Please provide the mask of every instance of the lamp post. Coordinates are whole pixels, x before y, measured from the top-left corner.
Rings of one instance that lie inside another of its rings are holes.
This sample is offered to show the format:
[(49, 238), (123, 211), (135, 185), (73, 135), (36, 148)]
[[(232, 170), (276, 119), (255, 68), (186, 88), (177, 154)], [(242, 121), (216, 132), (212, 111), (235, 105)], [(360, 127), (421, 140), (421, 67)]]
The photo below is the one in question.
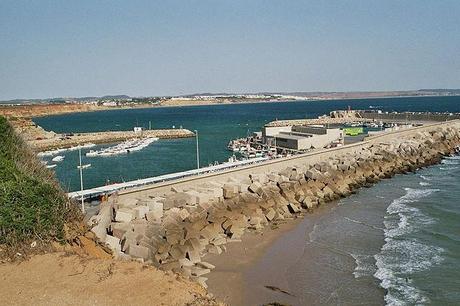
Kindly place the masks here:
[(201, 168), (200, 167), (199, 156), (199, 142), (198, 131), (196, 130), (194, 130), (196, 139), (196, 151), (197, 165), (197, 169)]
[(85, 212), (84, 202), (83, 189), (83, 168), (85, 167), (89, 167), (92, 165), (90, 164), (82, 165), (82, 159), (81, 150), (81, 146), (79, 146), (79, 166), (77, 167), (79, 170), (80, 174), (80, 178), (81, 196), (81, 209), (84, 214)]
[(79, 148), (79, 166), (80, 178), (81, 196), (81, 207), (83, 214), (85, 211), (84, 205), (83, 188), (83, 174), (82, 161), (81, 152), (81, 148)]

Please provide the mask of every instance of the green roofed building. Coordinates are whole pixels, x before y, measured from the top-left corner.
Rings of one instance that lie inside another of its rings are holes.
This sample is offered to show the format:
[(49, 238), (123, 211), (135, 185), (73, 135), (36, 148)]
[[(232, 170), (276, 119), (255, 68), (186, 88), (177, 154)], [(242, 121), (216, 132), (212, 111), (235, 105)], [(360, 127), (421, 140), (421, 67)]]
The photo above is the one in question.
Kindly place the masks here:
[(352, 136), (356, 136), (364, 133), (363, 128), (364, 127), (347, 127), (343, 129), (345, 135)]

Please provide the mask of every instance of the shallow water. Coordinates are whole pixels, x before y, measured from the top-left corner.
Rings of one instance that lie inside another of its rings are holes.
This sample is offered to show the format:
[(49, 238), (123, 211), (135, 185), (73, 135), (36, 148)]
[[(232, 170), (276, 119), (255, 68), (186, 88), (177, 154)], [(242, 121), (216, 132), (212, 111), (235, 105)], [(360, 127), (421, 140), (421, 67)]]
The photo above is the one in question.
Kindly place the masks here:
[[(459, 156), (445, 159), (442, 164), (423, 169), (414, 174), (402, 175), (383, 181), (368, 189), (361, 189), (358, 193), (336, 203), (331, 203), (309, 215), (295, 228), (276, 241), (245, 275), (245, 299), (251, 306), (275, 301), (298, 305), (324, 304), (329, 305), (343, 304), (348, 305), (460, 305), (460, 225), (458, 221), (460, 216), (459, 192), (460, 174), (460, 161)], [(264, 285), (276, 286), (292, 295), (268, 291)], [(446, 171), (450, 173), (449, 177), (444, 176)]]

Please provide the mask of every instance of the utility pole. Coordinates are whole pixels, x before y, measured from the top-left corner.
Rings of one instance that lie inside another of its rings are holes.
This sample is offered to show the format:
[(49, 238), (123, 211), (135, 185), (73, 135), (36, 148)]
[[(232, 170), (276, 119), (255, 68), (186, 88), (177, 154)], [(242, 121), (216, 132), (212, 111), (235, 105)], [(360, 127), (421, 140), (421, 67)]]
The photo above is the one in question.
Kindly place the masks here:
[(149, 130), (151, 130), (151, 121), (149, 121)]
[(200, 167), (199, 154), (199, 146), (198, 131), (196, 130), (194, 130), (196, 139), (196, 151), (197, 165), (197, 169), (201, 168)]

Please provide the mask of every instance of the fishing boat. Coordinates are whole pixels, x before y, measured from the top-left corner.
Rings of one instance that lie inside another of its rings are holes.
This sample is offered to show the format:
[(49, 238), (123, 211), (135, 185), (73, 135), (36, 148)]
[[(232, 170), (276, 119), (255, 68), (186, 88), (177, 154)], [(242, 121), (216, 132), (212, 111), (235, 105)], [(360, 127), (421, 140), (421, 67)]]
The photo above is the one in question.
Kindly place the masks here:
[(56, 167), (58, 165), (54, 164), (49, 164), (51, 165), (46, 165), (46, 168), (51, 169)]
[(53, 162), (60, 162), (64, 160), (64, 156), (59, 155), (53, 158), (52, 159)]

